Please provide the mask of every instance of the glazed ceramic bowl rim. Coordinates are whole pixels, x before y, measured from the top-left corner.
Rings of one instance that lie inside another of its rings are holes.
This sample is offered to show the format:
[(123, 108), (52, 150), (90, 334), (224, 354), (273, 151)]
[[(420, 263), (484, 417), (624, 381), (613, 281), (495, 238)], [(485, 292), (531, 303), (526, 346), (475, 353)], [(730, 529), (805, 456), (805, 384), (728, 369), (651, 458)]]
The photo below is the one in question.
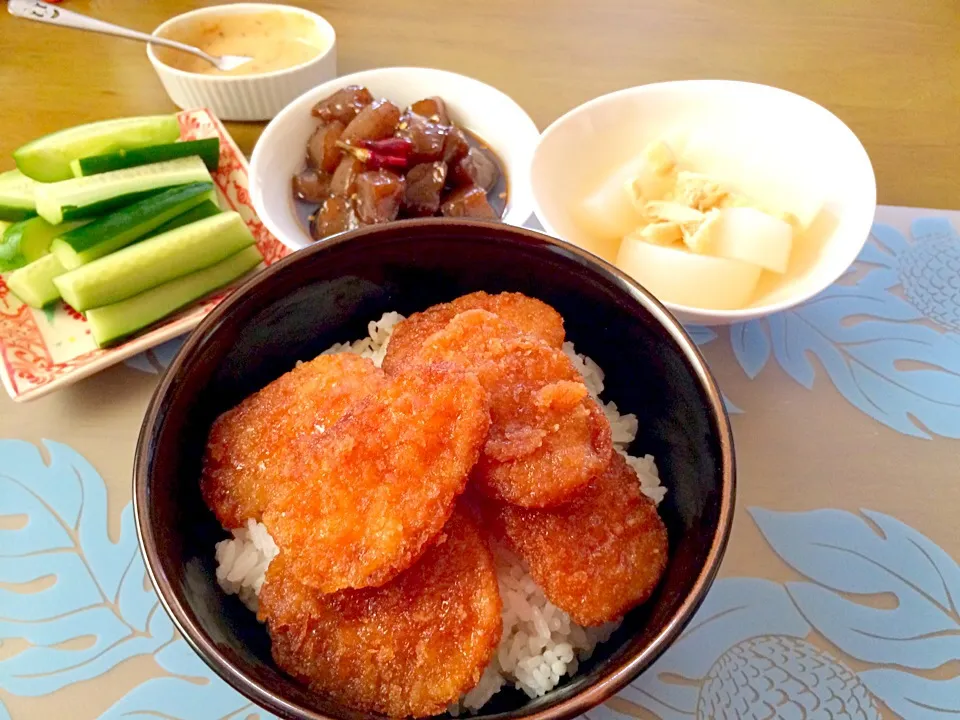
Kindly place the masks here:
[(710, 402), (706, 410), (718, 426), (720, 454), (720, 504), (717, 522), (704, 563), (697, 571), (690, 590), (663, 628), (649, 643), (622, 658), (591, 685), (554, 705), (521, 716), (526, 720), (555, 720), (574, 717), (611, 697), (657, 659), (673, 642), (698, 609), (717, 574), (730, 535), (734, 510), (736, 475), (732, 432), (720, 392), (696, 344), (663, 306), (632, 279), (608, 263), (579, 248), (532, 230), (493, 223), (432, 218), (398, 221), (387, 226), (365, 227), (291, 254), (250, 279), (226, 299), (190, 335), (165, 372), (148, 405), (137, 443), (133, 477), (134, 514), (139, 544), (149, 576), (162, 605), (177, 629), (199, 656), (225, 681), (253, 702), (274, 712), (280, 711), (309, 720), (330, 720), (328, 716), (280, 697), (236, 667), (223, 654), (173, 590), (160, 561), (159, 544), (152, 527), (148, 490), (151, 441), (166, 415), (162, 406), (182, 367), (203, 347), (232, 308), (257, 288), (296, 263), (352, 243), (362, 250), (365, 238), (401, 224), (412, 227), (473, 225), (507, 230), (510, 241), (538, 247), (557, 248), (583, 259), (602, 280), (620, 290), (665, 329)]
[[(542, 133), (533, 153), (533, 165), (541, 148), (549, 137), (563, 124), (573, 117), (607, 103), (611, 103), (622, 97), (642, 95), (677, 87), (692, 88), (699, 86), (728, 86), (790, 97), (794, 101), (811, 106), (811, 111), (826, 114), (859, 157), (860, 170), (869, 181), (870, 202), (857, 210), (859, 214), (856, 224), (857, 231), (849, 234), (862, 235), (862, 242), (854, 247), (852, 243), (844, 254), (846, 262), (816, 287), (772, 303), (729, 310), (724, 310), (682, 305), (677, 303), (662, 302), (670, 311), (701, 319), (710, 316), (725, 324), (772, 314), (794, 307), (814, 297), (838, 280), (856, 259), (869, 237), (876, 210), (876, 178), (869, 156), (861, 141), (846, 123), (825, 107), (806, 97), (785, 89), (761, 83), (724, 79), (688, 79), (645, 84), (622, 89), (599, 96), (573, 108), (552, 122)], [(548, 233), (555, 237), (562, 238), (541, 209), (540, 192), (535, 184), (531, 165), (531, 186), (536, 217)]]
[[(304, 105), (308, 97), (317, 93), (319, 88), (328, 85), (363, 84), (382, 75), (402, 76), (406, 74), (429, 75), (446, 78), (451, 81), (484, 88), (500, 96), (511, 104), (531, 138), (531, 146), (511, 156), (498, 155), (500, 162), (507, 175), (508, 191), (508, 207), (502, 219), (508, 225), (518, 227), (532, 219), (535, 205), (530, 170), (536, 144), (535, 139), (540, 137), (539, 129), (527, 112), (514, 98), (498, 88), (473, 77), (443, 69), (415, 66), (386, 66), (366, 69), (333, 78), (318, 84), (287, 103), (267, 124), (261, 133), (250, 156), (250, 198), (259, 218), (270, 232), (285, 246), (296, 252), (314, 246), (294, 243), (274, 220), (274, 214), (279, 215), (280, 210), (265, 202), (260, 180), (263, 157), (278, 140), (273, 139), (279, 132), (297, 113), (310, 111)], [(495, 146), (490, 137), (481, 137), (483, 141)], [(469, 118), (462, 118), (464, 125), (469, 125)], [(328, 238), (316, 242), (329, 242)]]
[(246, 83), (279, 77), (300, 71), (312, 65), (323, 61), (336, 51), (337, 40), (335, 28), (322, 16), (307, 9), (289, 5), (276, 5), (265, 3), (246, 2), (223, 5), (217, 5), (199, 8), (176, 15), (168, 19), (155, 28), (151, 34), (159, 36), (181, 22), (200, 17), (213, 16), (237, 15), (258, 12), (282, 12), (299, 15), (312, 21), (329, 42), (326, 48), (315, 56), (306, 61), (290, 67), (259, 73), (240, 75), (210, 75), (185, 71), (167, 64), (157, 57), (154, 44), (148, 42), (146, 52), (151, 63), (158, 72), (163, 71), (178, 77), (201, 83), (226, 83), (231, 84)]

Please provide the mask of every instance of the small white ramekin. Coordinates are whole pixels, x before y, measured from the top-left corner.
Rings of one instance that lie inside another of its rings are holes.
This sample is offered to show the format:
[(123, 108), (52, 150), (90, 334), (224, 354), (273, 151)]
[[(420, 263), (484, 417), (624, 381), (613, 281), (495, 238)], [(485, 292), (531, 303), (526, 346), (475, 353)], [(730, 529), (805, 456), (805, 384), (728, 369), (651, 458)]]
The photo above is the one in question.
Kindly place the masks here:
[(158, 60), (153, 45), (148, 45), (147, 55), (171, 100), (182, 109), (208, 108), (222, 120), (247, 121), (269, 120), (294, 99), (313, 87), (336, 77), (336, 35), (333, 26), (318, 14), (297, 7), (259, 3), (236, 3), (198, 9), (173, 17), (156, 28), (154, 34), (164, 35), (178, 26), (201, 19), (227, 15), (279, 12), (293, 13), (311, 20), (328, 41), (328, 49), (308, 62), (286, 69), (254, 75), (206, 75), (187, 72), (172, 67)]

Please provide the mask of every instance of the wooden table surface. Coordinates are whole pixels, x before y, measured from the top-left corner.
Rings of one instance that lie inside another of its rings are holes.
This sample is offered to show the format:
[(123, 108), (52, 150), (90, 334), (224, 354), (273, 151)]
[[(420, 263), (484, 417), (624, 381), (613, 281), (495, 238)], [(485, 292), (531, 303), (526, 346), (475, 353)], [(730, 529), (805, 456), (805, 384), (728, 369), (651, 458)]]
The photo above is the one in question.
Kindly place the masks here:
[[(474, 76), (507, 92), (526, 108), (541, 128), (567, 110), (597, 95), (637, 84), (684, 78), (728, 78), (773, 84), (809, 97), (837, 114), (864, 141), (877, 173), (879, 203), (960, 209), (960, 4), (955, 0), (805, 0), (801, 3), (772, 0), (594, 0), (491, 0), (459, 3), (431, 0), (403, 4), (390, 0), (300, 0), (297, 4), (323, 14), (338, 30), (340, 73), (380, 66), (414, 65), (438, 67)], [(173, 110), (139, 43), (59, 29), (15, 19), (0, 15), (0, 170), (13, 165), (8, 154), (20, 144), (43, 133), (95, 119)], [(191, 0), (67, 0), (64, 7), (148, 32), (171, 15), (214, 2)], [(230, 128), (245, 152), (251, 152), (262, 125), (233, 123)]]

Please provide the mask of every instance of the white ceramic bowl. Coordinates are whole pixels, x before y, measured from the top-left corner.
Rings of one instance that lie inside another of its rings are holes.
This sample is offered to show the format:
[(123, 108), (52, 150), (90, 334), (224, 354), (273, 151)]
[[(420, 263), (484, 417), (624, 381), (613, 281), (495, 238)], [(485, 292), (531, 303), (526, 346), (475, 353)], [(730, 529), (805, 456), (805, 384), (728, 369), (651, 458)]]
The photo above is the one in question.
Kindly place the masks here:
[(260, 3), (236, 3), (198, 9), (174, 17), (157, 27), (153, 33), (165, 37), (172, 31), (203, 19), (207, 20), (228, 15), (254, 14), (266, 12), (280, 12), (297, 14), (313, 22), (327, 49), (308, 62), (286, 69), (251, 75), (207, 75), (183, 71), (166, 64), (159, 59), (154, 45), (148, 45), (147, 55), (171, 100), (182, 109), (208, 108), (222, 120), (247, 121), (269, 120), (294, 99), (309, 89), (336, 76), (336, 35), (333, 27), (321, 16), (298, 7)]
[(433, 69), (397, 67), (369, 70), (339, 77), (314, 88), (295, 100), (268, 124), (255, 147), (250, 164), (250, 183), (252, 202), (260, 218), (273, 235), (294, 251), (314, 244), (307, 230), (298, 218), (291, 194), (290, 179), (303, 165), (307, 140), (319, 123), (310, 111), (313, 105), (342, 87), (354, 84), (366, 86), (375, 97), (385, 97), (403, 108), (430, 95), (444, 98), (453, 121), (482, 140), (500, 159), (507, 177), (508, 195), (503, 221), (520, 226), (530, 218), (533, 208), (529, 179), (530, 160), (539, 134), (535, 124), (521, 107), (501, 91), (474, 79), (450, 72)]
[(578, 107), (556, 120), (541, 136), (532, 161), (532, 184), (536, 214), (547, 232), (615, 261), (616, 248), (599, 242), (578, 225), (575, 209), (609, 174), (657, 139), (696, 136), (702, 148), (704, 139), (734, 165), (732, 171), (742, 176), (745, 171), (776, 185), (789, 210), (791, 202), (823, 204), (823, 209), (794, 252), (787, 274), (780, 280), (766, 272), (751, 305), (739, 310), (717, 310), (663, 303), (683, 321), (717, 325), (743, 321), (780, 311), (807, 300), (834, 282), (853, 263), (868, 237), (876, 208), (876, 183), (871, 163), (861, 143), (846, 125), (826, 109), (801, 96), (769, 86), (734, 81), (706, 80), (659, 83), (636, 87), (605, 95)]

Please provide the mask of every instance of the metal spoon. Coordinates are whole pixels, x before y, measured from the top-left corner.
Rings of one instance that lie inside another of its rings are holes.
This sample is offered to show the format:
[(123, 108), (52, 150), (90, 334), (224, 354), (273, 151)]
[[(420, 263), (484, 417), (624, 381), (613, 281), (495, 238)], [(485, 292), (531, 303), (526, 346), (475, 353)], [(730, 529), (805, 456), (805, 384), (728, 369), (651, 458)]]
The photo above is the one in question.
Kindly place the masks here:
[(226, 55), (220, 56), (212, 56), (195, 47), (153, 35), (132, 30), (102, 21), (37, 0), (8, 0), (8, 12), (14, 16), (67, 28), (96, 32), (168, 47), (193, 54), (212, 64), (221, 71), (230, 71), (254, 59), (247, 56)]

